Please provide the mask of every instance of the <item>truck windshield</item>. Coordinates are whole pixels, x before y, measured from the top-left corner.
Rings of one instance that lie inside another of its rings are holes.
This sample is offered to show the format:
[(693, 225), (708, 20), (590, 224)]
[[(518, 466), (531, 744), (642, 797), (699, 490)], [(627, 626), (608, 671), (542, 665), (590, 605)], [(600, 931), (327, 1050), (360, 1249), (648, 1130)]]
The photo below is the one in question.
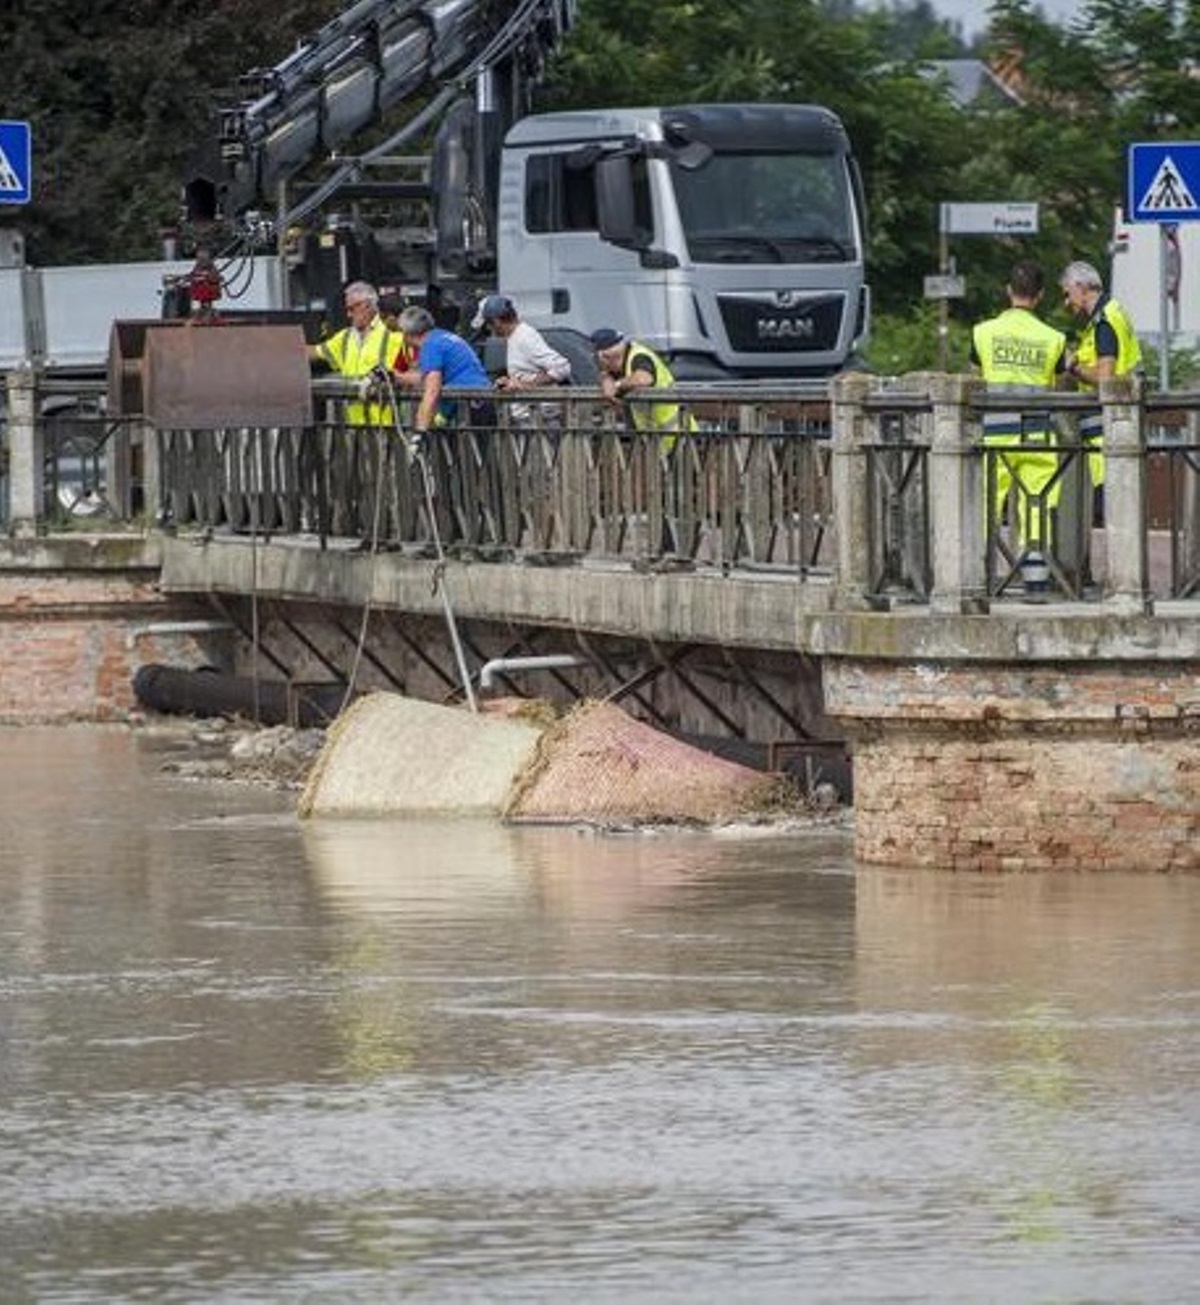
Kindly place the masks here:
[(843, 158), (832, 154), (762, 152), (722, 152), (713, 154), (699, 167), (672, 166), (677, 203), (691, 259), (700, 263), (799, 263), (852, 261), (857, 256), (850, 186)]

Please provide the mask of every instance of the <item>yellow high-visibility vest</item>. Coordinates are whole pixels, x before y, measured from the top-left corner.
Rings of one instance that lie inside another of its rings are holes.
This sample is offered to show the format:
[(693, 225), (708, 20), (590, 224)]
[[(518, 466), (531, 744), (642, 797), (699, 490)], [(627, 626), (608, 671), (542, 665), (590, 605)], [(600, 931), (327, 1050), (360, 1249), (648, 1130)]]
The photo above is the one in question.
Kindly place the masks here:
[[(662, 445), (665, 452), (674, 446), (676, 435), (681, 432), (697, 432), (698, 426), (691, 414), (681, 417), (680, 404), (667, 401), (648, 404), (635, 402), (630, 404), (633, 423), (638, 430), (656, 431), (667, 436)], [(664, 359), (648, 346), (636, 341), (630, 341), (625, 353), (622, 375), (626, 379), (636, 371), (635, 362), (640, 358), (648, 359), (653, 367), (655, 389), (668, 388), (674, 384), (674, 376)]]
[[(977, 324), (973, 330), (973, 341), (983, 377), (991, 392), (1029, 393), (1053, 388), (1060, 363), (1066, 347), (1066, 335), (1047, 324), (1027, 308), (1011, 307), (998, 315)], [(1044, 441), (1048, 434), (1043, 425), (1034, 431), (1020, 412), (1008, 413), (988, 413), (984, 419), (984, 434), (989, 437), (1016, 437)]]
[[(403, 334), (389, 330), (381, 317), (377, 316), (362, 337), (352, 326), (343, 328), (317, 346), (318, 356), (342, 376), (352, 379), (365, 378), (377, 366), (392, 369), (404, 346)], [(345, 421), (353, 425), (374, 425), (393, 424), (394, 416), (389, 405), (355, 400), (346, 404)]]
[[(1135, 371), (1142, 361), (1141, 347), (1127, 313), (1118, 302), (1110, 297), (1103, 302), (1099, 311), (1091, 317), (1082, 332), (1076, 354), (1076, 360), (1079, 364), (1091, 366), (1097, 362), (1096, 328), (1101, 321), (1106, 321), (1112, 328), (1118, 341), (1118, 352), (1114, 368), (1114, 376), (1123, 376)], [(1093, 390), (1097, 388), (1094, 384), (1081, 381), (1080, 385), (1082, 389)]]

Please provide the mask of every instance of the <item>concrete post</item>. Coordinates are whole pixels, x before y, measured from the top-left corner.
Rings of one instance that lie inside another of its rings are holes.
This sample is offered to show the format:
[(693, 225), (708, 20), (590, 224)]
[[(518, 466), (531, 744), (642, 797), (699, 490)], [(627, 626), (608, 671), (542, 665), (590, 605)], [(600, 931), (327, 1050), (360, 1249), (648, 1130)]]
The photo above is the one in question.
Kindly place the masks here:
[(123, 522), (132, 519), (133, 485), (133, 455), (129, 424), (119, 420), (112, 428), (105, 446), (105, 487), (107, 500), (112, 509)]
[[(1200, 568), (1200, 473), (1193, 471), (1189, 472), (1181, 468), (1184, 473), (1184, 491), (1179, 520), (1175, 524), (1176, 533), (1182, 532), (1184, 547), (1182, 562), (1187, 575), (1195, 574)], [(1192, 410), (1187, 415), (1187, 423), (1183, 437), (1185, 444), (1193, 446), (1200, 445), (1200, 411)]]
[(869, 427), (864, 405), (870, 392), (871, 377), (860, 373), (847, 373), (834, 378), (831, 387), (831, 489), (836, 538), (834, 573), (834, 601), (839, 610), (867, 609), (870, 578), (867, 465), (865, 449)]
[(1106, 571), (1103, 600), (1105, 608), (1119, 615), (1151, 614), (1153, 607), (1149, 586), (1146, 479), (1146, 453), (1142, 414), (1140, 381), (1128, 376), (1102, 381), (1099, 388), (1103, 417), (1103, 449), (1105, 457), (1105, 537)]
[(23, 537), (35, 536), (44, 526), (44, 435), (38, 415), (39, 376), (35, 369), (25, 368), (7, 374), (9, 477), (9, 518), (11, 535)]
[(930, 611), (951, 614), (987, 612), (985, 553), (984, 463), (974, 436), (968, 407), (983, 383), (966, 375), (934, 375), (929, 378), (932, 412), (929, 463), (929, 525), (932, 579)]
[(131, 422), (129, 428), (129, 439), (131, 447), (136, 445), (141, 455), (141, 474), (143, 498), (142, 509), (145, 520), (151, 526), (161, 523), (161, 513), (164, 508), (162, 474), (158, 433), (150, 422), (141, 419), (135, 424)]

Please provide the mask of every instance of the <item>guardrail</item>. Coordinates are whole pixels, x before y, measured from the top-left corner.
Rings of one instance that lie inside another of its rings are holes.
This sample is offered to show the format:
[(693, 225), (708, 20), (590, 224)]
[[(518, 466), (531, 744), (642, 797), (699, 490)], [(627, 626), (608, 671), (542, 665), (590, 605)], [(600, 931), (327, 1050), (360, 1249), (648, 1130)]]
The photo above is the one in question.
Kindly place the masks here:
[(144, 504), (139, 472), (142, 423), (108, 415), (104, 381), (57, 377), (23, 368), (7, 374), (0, 395), (0, 527), (12, 534), (41, 533), (54, 529), (87, 528), (90, 522), (130, 522), (144, 515)]
[[(309, 429), (157, 432), (165, 515), (173, 526), (314, 534), (390, 547), (427, 546), (436, 534), (447, 549), (497, 555), (569, 554), (651, 561), (668, 556), (725, 567), (749, 566), (828, 574), (833, 561), (826, 532), (830, 514), (828, 406), (818, 398), (771, 395), (673, 395), (698, 428), (676, 437), (637, 430), (593, 389), (549, 390), (496, 396), (484, 424), (453, 425), (429, 434), (418, 455), (407, 440), (410, 401), (400, 402), (400, 423), (369, 427), (346, 423), (346, 406), (356, 395), (341, 382), (317, 382), (319, 421)], [(465, 412), (470, 392), (459, 392), (456, 400)]]
[[(436, 535), (447, 550), (491, 557), (616, 559), (668, 569), (676, 564), (771, 571), (833, 585), (838, 605), (883, 608), (922, 603), (938, 610), (978, 612), (1025, 593), (1028, 522), (1036, 522), (1048, 597), (1146, 612), (1156, 599), (1188, 599), (1200, 594), (1200, 393), (1154, 394), (1124, 382), (1107, 383), (1099, 396), (1048, 394), (1025, 400), (991, 398), (973, 378), (928, 373), (892, 379), (848, 374), (827, 387), (762, 382), (732, 386), (678, 386), (668, 397), (696, 427), (674, 435), (637, 429), (633, 405), (662, 403), (663, 393), (646, 393), (615, 409), (594, 390), (577, 388), (495, 395), (485, 424), (456, 424), (431, 434), (418, 457), (406, 438), (410, 400), (399, 403), (399, 423), (363, 427), (345, 420), (357, 388), (337, 378), (314, 381), (317, 421), (303, 428), (154, 429), (141, 422), (106, 418), (102, 386), (57, 382), (23, 371), (8, 377), (4, 523), (12, 534), (133, 522), (147, 528), (312, 535), (374, 547), (425, 550)], [(1047, 484), (1027, 485), (1019, 466), (1028, 444), (982, 439), (985, 416), (1002, 408), (1052, 432), (1053, 476)], [(1106, 468), (1103, 518), (1093, 521), (1090, 445), (1079, 434), (1080, 418), (1100, 407)], [(1003, 511), (986, 511), (1004, 477), (1013, 482)], [(468, 393), (448, 391), (464, 411)]]
[[(834, 448), (846, 464), (837, 498), (836, 523), (858, 522), (844, 537), (838, 577), (843, 602), (888, 608), (905, 603), (924, 603), (949, 611), (987, 611), (992, 602), (1013, 597), (1105, 602), (1124, 611), (1151, 611), (1154, 600), (1193, 598), (1200, 590), (1200, 393), (1147, 394), (1136, 380), (1105, 382), (1099, 395), (1056, 393), (1024, 397), (987, 395), (981, 381), (961, 376), (917, 374), (899, 378), (843, 376), (832, 384)], [(983, 438), (985, 418), (1000, 413), (1019, 414), (1018, 426), (1038, 435)], [(1021, 463), (1030, 452), (1051, 454), (1052, 475), (1044, 484), (1027, 480)], [(1028, 594), (1022, 575), (1032, 552), (1044, 567), (1044, 593)], [(1098, 414), (1103, 431), (1099, 444), (1081, 436), (1081, 420)], [(1098, 494), (1092, 479), (1096, 452), (1104, 453), (1104, 488)], [(1012, 483), (1002, 510), (996, 508), (1001, 478)]]

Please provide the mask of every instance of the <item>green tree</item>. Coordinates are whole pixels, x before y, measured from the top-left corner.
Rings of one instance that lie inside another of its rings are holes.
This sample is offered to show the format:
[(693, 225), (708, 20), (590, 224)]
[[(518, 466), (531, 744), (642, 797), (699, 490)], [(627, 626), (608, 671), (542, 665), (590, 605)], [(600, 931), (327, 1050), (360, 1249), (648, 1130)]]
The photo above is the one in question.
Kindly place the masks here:
[(84, 6), (69, 0), (40, 0), (36, 6), (23, 0), (16, 6), (5, 47), (7, 74), (0, 88), (0, 117), (30, 121), (34, 144), (32, 204), (4, 217), (25, 232), (30, 261), (48, 263), (134, 259), (158, 256), (161, 230), (177, 220), (183, 164), (206, 132), (218, 91), (258, 64), (285, 56), (301, 33), (309, 32), (342, 6), (327, 0), (242, 0), (238, 4), (173, 0), (95, 0)]

